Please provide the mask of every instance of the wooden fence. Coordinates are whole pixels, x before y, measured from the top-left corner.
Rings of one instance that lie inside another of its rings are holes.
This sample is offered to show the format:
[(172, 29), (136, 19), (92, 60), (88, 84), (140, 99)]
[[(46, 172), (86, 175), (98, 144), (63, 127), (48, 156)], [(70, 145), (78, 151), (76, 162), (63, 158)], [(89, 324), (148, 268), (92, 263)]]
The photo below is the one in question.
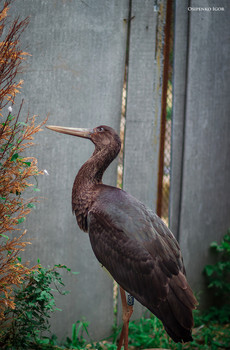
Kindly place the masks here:
[[(31, 114), (39, 114), (42, 119), (49, 113), (49, 123), (75, 127), (94, 127), (101, 124), (107, 124), (119, 131), (122, 95), (126, 63), (128, 68), (126, 76), (127, 89), (123, 184), (125, 189), (155, 210), (157, 193), (163, 66), (164, 33), (167, 1), (113, 0), (20, 0), (13, 3), (10, 14), (23, 17), (30, 16), (30, 24), (22, 38), (23, 48), (32, 54), (27, 63), (23, 78), (25, 82), (22, 95)], [(173, 129), (170, 211), (170, 224), (181, 245), (190, 282), (197, 292), (203, 287), (202, 268), (209, 261), (208, 248), (211, 241), (220, 239), (230, 225), (229, 194), (230, 190), (229, 133), (230, 100), (229, 95), (230, 77), (229, 68), (230, 46), (229, 40), (230, 24), (229, 20), (230, 10), (229, 1), (221, 0), (224, 11), (194, 11), (190, 8), (216, 6), (215, 0), (191, 1), (177, 0), (175, 4), (175, 19)], [(38, 178), (43, 199), (27, 220), (28, 238), (33, 244), (27, 251), (27, 258), (35, 263), (38, 257), (43, 265), (65, 264), (80, 275), (65, 277), (66, 289), (72, 293), (58, 299), (58, 305), (63, 311), (53, 318), (53, 331), (63, 337), (70, 333), (72, 323), (84, 317), (90, 322), (90, 334), (95, 340), (110, 334), (113, 321), (113, 281), (101, 269), (91, 250), (88, 237), (78, 229), (75, 218), (71, 212), (71, 191), (74, 178), (78, 170), (91, 154), (94, 146), (89, 142), (44, 130), (36, 140), (35, 155), (38, 159), (40, 169), (47, 169), (50, 175)], [(104, 182), (113, 185), (117, 184), (117, 162), (113, 163), (105, 174)], [(136, 307), (136, 317), (143, 310)]]
[(173, 112), (171, 186), (170, 211), (170, 226), (180, 242), (187, 268), (187, 273), (190, 283), (197, 292), (201, 292), (200, 297), (204, 307), (207, 302), (209, 293), (205, 288), (205, 281), (202, 272), (205, 265), (214, 260), (209, 248), (211, 242), (220, 241), (230, 227), (230, 202), (229, 198), (230, 188), (230, 163), (229, 159), (230, 143), (230, 101), (229, 97), (230, 75), (229, 63), (230, 51), (230, 4), (228, 0), (217, 1), (213, 0), (199, 1), (183, 1), (177, 0), (175, 6), (175, 35), (174, 58), (174, 89)]
[[(152, 1), (125, 0), (121, 1), (91, 0), (62, 1), (58, 0), (20, 0), (13, 3), (10, 14), (23, 17), (30, 16), (30, 24), (22, 38), (23, 49), (27, 50), (32, 56), (28, 58), (23, 77), (25, 81), (22, 95), (25, 99), (25, 111), (29, 110), (31, 114), (38, 114), (43, 118), (49, 113), (49, 124), (77, 127), (94, 127), (101, 124), (110, 125), (119, 132), (121, 115), (121, 108), (125, 69), (128, 63), (125, 141), (124, 164), (124, 188), (154, 209), (156, 204), (160, 123), (163, 56), (163, 43), (166, 5), (165, 1), (158, 1), (158, 5), (154, 7)], [(93, 146), (90, 142), (54, 133), (44, 130), (36, 139), (35, 155), (38, 159), (40, 169), (46, 169), (50, 175), (39, 178), (40, 195), (44, 197), (28, 219), (25, 225), (28, 230), (28, 238), (33, 244), (27, 251), (26, 257), (35, 263), (38, 257), (43, 265), (64, 264), (80, 274), (76, 276), (65, 276), (66, 289), (70, 291), (70, 295), (58, 297), (57, 304), (63, 311), (55, 314), (53, 321), (53, 331), (63, 337), (70, 333), (72, 324), (84, 316), (90, 323), (89, 331), (93, 338), (99, 339), (110, 334), (113, 323), (113, 281), (101, 268), (92, 252), (88, 236), (79, 230), (76, 220), (71, 211), (71, 190), (76, 173), (93, 151)], [(105, 174), (104, 182), (116, 186), (117, 176), (117, 162), (113, 163)], [(136, 306), (136, 316), (141, 312), (141, 308)]]

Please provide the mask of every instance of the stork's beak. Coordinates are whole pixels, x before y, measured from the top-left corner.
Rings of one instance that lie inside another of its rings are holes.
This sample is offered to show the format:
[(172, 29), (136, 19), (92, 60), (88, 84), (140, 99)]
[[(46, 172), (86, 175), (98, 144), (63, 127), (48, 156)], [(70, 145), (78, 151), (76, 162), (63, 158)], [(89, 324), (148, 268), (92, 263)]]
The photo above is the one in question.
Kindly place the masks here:
[(93, 130), (91, 129), (79, 128), (75, 128), (67, 127), (57, 126), (47, 125), (46, 128), (57, 132), (66, 134), (76, 136), (90, 139), (93, 132)]

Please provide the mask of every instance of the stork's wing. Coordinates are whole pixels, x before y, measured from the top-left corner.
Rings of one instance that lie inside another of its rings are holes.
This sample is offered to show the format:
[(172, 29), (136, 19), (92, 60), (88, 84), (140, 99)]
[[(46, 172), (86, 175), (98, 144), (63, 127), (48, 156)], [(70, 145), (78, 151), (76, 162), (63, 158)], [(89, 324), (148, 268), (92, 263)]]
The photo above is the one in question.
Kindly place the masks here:
[(166, 330), (175, 342), (192, 340), (191, 331), (193, 324), (192, 310), (195, 306), (196, 300), (186, 280), (184, 267), (178, 243), (170, 231), (158, 216), (133, 197), (121, 190), (111, 187), (103, 186), (94, 204), (88, 214), (89, 224), (89, 234), (92, 247), (97, 258), (100, 262), (111, 274), (121, 287), (132, 295), (158, 317), (162, 320)]

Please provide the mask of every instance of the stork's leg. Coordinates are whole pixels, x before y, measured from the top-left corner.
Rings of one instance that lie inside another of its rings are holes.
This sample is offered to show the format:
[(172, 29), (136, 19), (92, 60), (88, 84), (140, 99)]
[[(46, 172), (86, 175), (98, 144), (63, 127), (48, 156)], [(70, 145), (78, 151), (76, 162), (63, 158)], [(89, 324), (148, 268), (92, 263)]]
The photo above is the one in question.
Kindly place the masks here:
[(121, 350), (121, 347), (124, 339), (124, 350), (128, 350), (128, 331), (129, 321), (131, 316), (133, 312), (133, 307), (132, 305), (128, 305), (126, 301), (126, 295), (124, 290), (120, 287), (121, 298), (122, 304), (122, 313), (123, 325), (119, 341), (118, 345), (117, 350)]

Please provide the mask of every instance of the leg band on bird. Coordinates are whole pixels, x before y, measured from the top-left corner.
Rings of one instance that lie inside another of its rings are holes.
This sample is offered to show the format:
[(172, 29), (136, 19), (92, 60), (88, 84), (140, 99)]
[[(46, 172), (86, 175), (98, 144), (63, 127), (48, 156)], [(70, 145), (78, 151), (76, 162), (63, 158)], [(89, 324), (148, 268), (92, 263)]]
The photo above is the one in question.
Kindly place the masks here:
[(127, 297), (127, 305), (129, 306), (133, 306), (134, 304), (134, 297), (132, 295), (128, 294)]
[[(121, 350), (121, 347), (124, 341), (124, 350), (128, 350), (128, 331), (129, 321), (133, 311), (134, 298), (130, 295), (128, 293), (128, 297), (126, 302), (126, 295), (124, 290), (120, 287), (121, 298), (122, 304), (122, 313), (123, 325), (119, 341), (118, 345), (117, 350)], [(129, 296), (131, 305), (128, 304)]]

